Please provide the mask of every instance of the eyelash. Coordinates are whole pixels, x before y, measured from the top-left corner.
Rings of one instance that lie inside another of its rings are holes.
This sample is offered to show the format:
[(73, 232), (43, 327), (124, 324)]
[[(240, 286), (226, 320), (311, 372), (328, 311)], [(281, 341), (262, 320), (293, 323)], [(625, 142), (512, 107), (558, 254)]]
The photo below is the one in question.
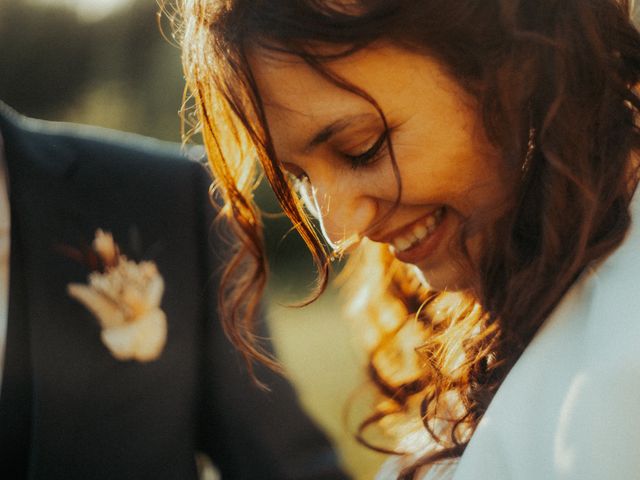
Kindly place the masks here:
[[(387, 143), (390, 130), (385, 130), (368, 150), (358, 155), (351, 155), (344, 153), (342, 154), (346, 160), (350, 163), (351, 168), (355, 170), (364, 167), (373, 163), (377, 160)], [(286, 171), (287, 176), (291, 179), (294, 185), (294, 188), (298, 189), (302, 184), (309, 181), (309, 179), (306, 173), (296, 174), (289, 171)]]
[(343, 154), (347, 161), (351, 164), (351, 168), (355, 170), (373, 163), (377, 160), (387, 143), (389, 131), (385, 130), (370, 148), (361, 154), (353, 155)]

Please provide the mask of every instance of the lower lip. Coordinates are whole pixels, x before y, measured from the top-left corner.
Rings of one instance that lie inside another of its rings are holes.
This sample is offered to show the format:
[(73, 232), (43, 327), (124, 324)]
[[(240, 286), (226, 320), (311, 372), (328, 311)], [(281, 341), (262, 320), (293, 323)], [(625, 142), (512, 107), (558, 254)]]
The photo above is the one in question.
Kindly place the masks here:
[(440, 222), (434, 231), (414, 246), (406, 250), (399, 252), (392, 248), (392, 251), (396, 258), (402, 262), (407, 263), (416, 264), (423, 261), (437, 250), (443, 238), (444, 238), (445, 224), (448, 218), (448, 212), (446, 208), (443, 211)]

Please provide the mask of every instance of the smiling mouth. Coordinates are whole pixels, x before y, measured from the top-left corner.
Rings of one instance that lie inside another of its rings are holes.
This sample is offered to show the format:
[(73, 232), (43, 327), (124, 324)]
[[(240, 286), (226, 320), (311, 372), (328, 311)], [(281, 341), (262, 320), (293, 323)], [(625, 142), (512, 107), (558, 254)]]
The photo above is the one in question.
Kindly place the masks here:
[(401, 234), (389, 240), (389, 244), (393, 247), (395, 253), (400, 253), (408, 251), (427, 240), (436, 230), (441, 223), (444, 211), (444, 207), (440, 207), (429, 215), (420, 219), (413, 224)]

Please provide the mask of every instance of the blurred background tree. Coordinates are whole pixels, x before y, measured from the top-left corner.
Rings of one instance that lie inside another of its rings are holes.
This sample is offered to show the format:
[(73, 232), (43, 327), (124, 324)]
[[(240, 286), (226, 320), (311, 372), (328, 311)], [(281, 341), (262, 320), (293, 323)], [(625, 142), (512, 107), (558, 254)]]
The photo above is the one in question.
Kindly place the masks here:
[[(179, 49), (161, 36), (157, 18), (158, 6), (155, 0), (0, 0), (0, 99), (25, 115), (50, 120), (83, 123), (133, 132), (172, 141), (180, 141), (179, 111), (184, 87)], [(305, 407), (335, 441), (347, 467), (357, 479), (371, 479), (383, 457), (357, 445), (342, 423), (344, 405), (353, 391), (363, 380), (362, 357), (353, 344), (353, 335), (348, 324), (340, 317), (334, 290), (306, 309), (283, 308), (282, 303), (302, 298), (313, 284), (314, 270), (303, 244), (295, 233), (288, 234), (292, 225), (282, 216), (269, 217), (266, 223), (267, 245), (272, 263), (273, 278), (269, 298), (269, 320), (278, 354), (287, 368)], [(267, 187), (259, 191), (259, 202), (266, 211), (275, 212), (279, 210)], [(171, 35), (165, 20), (165, 34)]]
[[(0, 76), (0, 98), (25, 115), (54, 120), (67, 120), (132, 131), (169, 140), (179, 140), (180, 132), (178, 114), (183, 84), (181, 73), (179, 50), (161, 37), (156, 19), (157, 6), (154, 1), (108, 0), (79, 1), (75, 9), (73, 2), (61, 0), (0, 0), (0, 35), (3, 47), (0, 51), (0, 60), (3, 72)], [(110, 3), (114, 10), (105, 9)]]

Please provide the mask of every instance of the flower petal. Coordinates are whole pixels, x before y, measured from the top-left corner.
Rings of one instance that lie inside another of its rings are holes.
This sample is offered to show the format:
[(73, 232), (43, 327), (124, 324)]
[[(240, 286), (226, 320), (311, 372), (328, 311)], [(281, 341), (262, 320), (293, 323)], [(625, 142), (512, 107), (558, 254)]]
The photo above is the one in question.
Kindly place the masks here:
[(164, 292), (164, 282), (162, 277), (158, 274), (153, 277), (147, 288), (146, 300), (149, 307), (154, 308), (159, 307), (161, 302), (162, 297)]
[(137, 339), (135, 353), (135, 358), (139, 361), (145, 362), (156, 359), (160, 354), (165, 346), (167, 334), (167, 324), (166, 317), (163, 311), (159, 309), (154, 309), (147, 313), (144, 318), (138, 321)]
[(125, 323), (125, 319), (123, 314), (118, 305), (111, 300), (106, 298), (95, 290), (83, 284), (68, 284), (67, 291), (70, 296), (81, 303), (91, 312), (97, 317), (103, 329), (119, 325)]
[(116, 358), (120, 360), (130, 360), (134, 359), (143, 362), (154, 360), (160, 355), (166, 342), (167, 332), (167, 324), (166, 317), (163, 311), (155, 308), (134, 322), (112, 328), (104, 329), (101, 336), (103, 342)]

